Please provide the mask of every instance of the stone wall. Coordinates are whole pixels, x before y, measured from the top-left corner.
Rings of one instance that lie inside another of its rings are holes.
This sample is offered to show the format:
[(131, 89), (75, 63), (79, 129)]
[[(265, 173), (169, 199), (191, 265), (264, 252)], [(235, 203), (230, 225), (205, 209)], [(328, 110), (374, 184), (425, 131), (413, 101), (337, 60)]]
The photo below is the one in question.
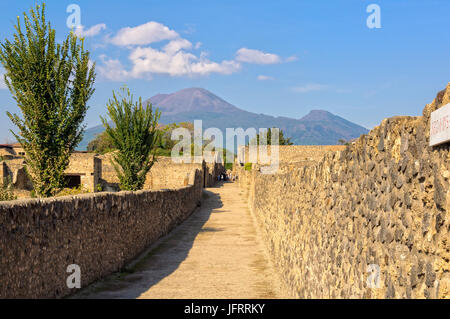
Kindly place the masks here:
[[(307, 298), (450, 298), (450, 227), (448, 213), (450, 206), (449, 186), (450, 178), (450, 162), (449, 143), (435, 147), (429, 147), (429, 118), (432, 111), (450, 102), (450, 83), (424, 111), (421, 117), (397, 117), (386, 119), (368, 134), (362, 136), (342, 151), (327, 153), (321, 160), (283, 164), (279, 174), (267, 175), (259, 173), (257, 168), (249, 172), (238, 166), (239, 184), (248, 191), (250, 208), (262, 230), (268, 249), (289, 293), (294, 297)], [(374, 281), (370, 288), (367, 283), (368, 278), (376, 278), (379, 273), (379, 285)]]
[[(282, 163), (292, 163), (315, 160), (316, 161), (321, 159), (327, 152), (332, 151), (338, 151), (346, 149), (344, 145), (289, 145), (291, 146), (283, 145), (279, 146), (278, 154), (279, 162)], [(236, 165), (242, 165), (246, 163), (251, 161), (249, 154), (249, 146), (240, 146), (236, 160)], [(258, 152), (257, 154), (256, 163), (260, 164), (260, 165), (265, 163), (260, 157)], [(267, 149), (267, 156), (271, 156), (271, 149), (269, 146)]]
[[(99, 182), (102, 173), (101, 160), (94, 153), (75, 152), (71, 154), (69, 164), (65, 171), (65, 175), (70, 176), (79, 176), (81, 184), (87, 191), (92, 192), (96, 191), (96, 187)], [(3, 171), (0, 167), (0, 183), (4, 180), (9, 179), (13, 184), (15, 189), (20, 190), (31, 190), (33, 187), (32, 182), (26, 171), (26, 161), (24, 157), (17, 157), (17, 156), (12, 159), (6, 159), (0, 163), (3, 168)]]
[(74, 292), (66, 287), (66, 279), (71, 274), (66, 272), (68, 264), (78, 264), (81, 269), (81, 283), (83, 287), (96, 280), (121, 269), (125, 264), (134, 258), (147, 247), (188, 217), (200, 203), (203, 184), (203, 172), (194, 169), (188, 178), (191, 185), (171, 190), (87, 194), (73, 197), (62, 197), (39, 200), (33, 199), (0, 203), (0, 298), (47, 298), (62, 297)]
[(12, 159), (6, 159), (0, 163), (0, 185), (3, 185), (4, 182), (12, 183), (15, 189), (28, 190), (32, 190), (32, 183), (26, 171), (25, 164), (25, 160), (22, 158), (14, 158)]
[(12, 147), (7, 147), (0, 145), (0, 158), (7, 159), (11, 159), (15, 157), (14, 150), (13, 151)]
[(8, 168), (5, 162), (3, 161), (1, 161), (0, 164), (0, 187), (4, 185), (4, 182), (5, 184), (9, 175), (8, 174)]
[[(144, 187), (144, 189), (167, 189), (176, 188), (187, 185), (190, 172), (194, 169), (202, 170), (204, 174), (204, 186), (207, 187), (212, 186), (223, 169), (223, 164), (219, 163), (174, 163), (170, 157), (159, 157), (151, 169), (148, 173)], [(119, 181), (117, 175), (111, 162), (112, 152), (98, 157), (102, 160), (101, 185), (106, 189), (117, 190)]]
[[(144, 187), (144, 189), (170, 189), (182, 187), (187, 185), (189, 177), (191, 171), (197, 169), (203, 171), (204, 188), (214, 185), (218, 175), (224, 170), (223, 164), (218, 162), (212, 163), (174, 163), (170, 157), (158, 157), (157, 161), (148, 173)], [(111, 161), (113, 153), (109, 153), (104, 155), (100, 155), (93, 153), (75, 152), (71, 155), (69, 164), (64, 173), (68, 176), (79, 176), (82, 187), (90, 192), (98, 191), (98, 185), (105, 191), (119, 191), (119, 180)], [(24, 167), (26, 166), (24, 158), (20, 158), (8, 159), (0, 162), (0, 186), (6, 178), (13, 182), (15, 189), (24, 190), (32, 190), (32, 182), (27, 175)]]
[(90, 192), (94, 192), (102, 176), (102, 162), (100, 158), (94, 153), (75, 152), (71, 154), (69, 164), (64, 173), (68, 176), (73, 176), (75, 175), (80, 176), (81, 186)]

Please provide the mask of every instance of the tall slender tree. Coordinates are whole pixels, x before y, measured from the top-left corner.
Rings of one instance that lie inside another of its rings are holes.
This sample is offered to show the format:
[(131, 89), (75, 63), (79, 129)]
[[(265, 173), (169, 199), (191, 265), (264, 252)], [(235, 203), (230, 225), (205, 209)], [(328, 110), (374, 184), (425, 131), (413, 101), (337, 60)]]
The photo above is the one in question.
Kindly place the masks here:
[(24, 13), (23, 26), (18, 16), (13, 41), (5, 40), (0, 44), (0, 60), (6, 72), (4, 78), (7, 86), (21, 111), (22, 115), (7, 113), (8, 117), (19, 128), (19, 133), (11, 132), (26, 151), (26, 160), (36, 193), (42, 197), (52, 196), (64, 186), (64, 172), (69, 162), (70, 154), (81, 140), (84, 129), (83, 122), (87, 109), (87, 102), (94, 91), (93, 86), (95, 79), (94, 65), (90, 65), (89, 52), (84, 49), (83, 39), (79, 40), (73, 32), (69, 33), (65, 41), (61, 44), (57, 44), (55, 40), (55, 31), (45, 17), (45, 3), (31, 10), (29, 15)]
[(112, 122), (111, 126), (106, 118), (100, 117), (107, 131), (105, 131), (117, 152), (113, 156), (113, 165), (120, 181), (119, 185), (122, 190), (129, 190), (133, 191), (142, 189), (146, 179), (146, 175), (153, 165), (156, 160), (156, 153), (158, 145), (160, 144), (161, 132), (158, 128), (158, 123), (160, 116), (160, 112), (156, 109), (154, 113), (151, 103), (143, 106), (141, 96), (138, 101), (134, 102), (133, 97), (128, 88), (122, 87), (119, 99), (114, 91), (113, 98), (107, 103), (108, 115)]

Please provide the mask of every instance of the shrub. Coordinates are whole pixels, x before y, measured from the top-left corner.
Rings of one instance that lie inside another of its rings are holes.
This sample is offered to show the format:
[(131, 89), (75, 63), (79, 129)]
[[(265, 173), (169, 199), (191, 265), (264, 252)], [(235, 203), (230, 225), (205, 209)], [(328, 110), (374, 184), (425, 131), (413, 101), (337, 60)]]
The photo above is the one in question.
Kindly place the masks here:
[(225, 169), (228, 170), (232, 170), (233, 168), (233, 163), (225, 163)]
[(88, 189), (87, 189), (82, 185), (77, 186), (79, 187), (70, 188), (66, 188), (62, 189), (59, 193), (56, 194), (56, 197), (66, 196), (77, 195), (81, 194), (90, 193)]
[(18, 198), (14, 195), (12, 183), (11, 184), (10, 179), (7, 179), (7, 180), (3, 182), (3, 184), (0, 188), (0, 201), (8, 201), (17, 199)]

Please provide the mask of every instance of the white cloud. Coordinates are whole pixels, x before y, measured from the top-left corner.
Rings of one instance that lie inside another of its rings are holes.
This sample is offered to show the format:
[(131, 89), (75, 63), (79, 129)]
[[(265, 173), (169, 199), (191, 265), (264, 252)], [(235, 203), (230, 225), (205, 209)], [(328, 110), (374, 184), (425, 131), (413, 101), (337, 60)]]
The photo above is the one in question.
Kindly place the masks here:
[(291, 56), (287, 58), (286, 57), (285, 62), (293, 62), (298, 60), (298, 57), (296, 56)]
[(124, 68), (120, 61), (116, 59), (111, 59), (104, 55), (101, 55), (100, 58), (103, 64), (104, 65), (97, 66), (97, 69), (100, 75), (107, 79), (114, 81), (122, 81), (128, 78), (129, 74)]
[(268, 76), (264, 75), (259, 75), (258, 74), (257, 79), (261, 81), (273, 80), (273, 77)]
[(92, 37), (98, 35), (102, 30), (106, 29), (106, 24), (97, 24), (86, 30), (85, 31), (84, 26), (80, 26), (76, 28), (74, 32), (77, 36), (82, 37)]
[(206, 54), (202, 53), (199, 57), (191, 53), (181, 50), (189, 47), (190, 42), (179, 41), (175, 40), (168, 43), (161, 51), (150, 47), (138, 47), (132, 50), (129, 56), (129, 59), (132, 65), (131, 70), (127, 71), (119, 60), (109, 58), (104, 55), (100, 56), (102, 64), (97, 67), (101, 76), (112, 81), (121, 81), (132, 78), (149, 78), (153, 74), (164, 74), (172, 76), (186, 76), (207, 75), (212, 73), (227, 74), (231, 74), (240, 70), (241, 66), (238, 62), (225, 60), (219, 63), (209, 60)]
[[(158, 22), (151, 21), (135, 27), (128, 27), (120, 29), (114, 36), (108, 37), (107, 42), (118, 46), (122, 46), (129, 50), (128, 59), (130, 63), (130, 68), (125, 69), (120, 60), (102, 56), (100, 61), (104, 64), (98, 67), (101, 75), (110, 80), (118, 81), (130, 78), (145, 78), (154, 74), (164, 74), (172, 76), (187, 76), (208, 75), (213, 73), (222, 74), (232, 74), (242, 69), (242, 63), (271, 64), (285, 62), (282, 58), (277, 55), (247, 48), (242, 48), (236, 52), (236, 57), (230, 60), (214, 61), (210, 60), (205, 52), (198, 54), (191, 51), (200, 49), (202, 42), (196, 42), (194, 46), (190, 41), (181, 37), (177, 32)], [(165, 41), (161, 47), (155, 48), (150, 44)], [(258, 80), (268, 80), (272, 77), (260, 76)], [(293, 57), (285, 59), (289, 61)]]
[(170, 54), (173, 54), (183, 49), (185, 49), (187, 50), (192, 48), (192, 43), (189, 41), (185, 39), (180, 38), (180, 39), (173, 40), (168, 43), (164, 48), (164, 51)]
[(7, 88), (6, 84), (4, 80), (4, 75), (5, 75), (4, 73), (5, 71), (2, 67), (0, 70), (0, 89), (7, 89)]
[(327, 85), (312, 83), (311, 84), (307, 84), (303, 86), (300, 86), (292, 88), (293, 91), (300, 93), (307, 93), (315, 91), (319, 91), (327, 89), (328, 87)]
[(246, 48), (242, 48), (237, 51), (236, 56), (236, 60), (240, 62), (259, 64), (273, 64), (282, 62), (282, 60), (278, 55), (269, 53), (265, 53), (261, 51)]
[(119, 30), (115, 37), (110, 40), (113, 44), (120, 46), (137, 45), (146, 45), (157, 42), (179, 38), (178, 33), (170, 29), (166, 26), (157, 22), (151, 21), (150, 22), (140, 25), (136, 27), (129, 27), (123, 28)]
[(142, 77), (146, 73), (167, 74), (173, 76), (183, 76), (206, 75), (211, 73), (230, 74), (240, 70), (240, 64), (234, 61), (223, 61), (219, 63), (208, 60), (205, 54), (202, 54), (198, 57), (191, 53), (186, 52), (180, 49), (176, 51), (172, 48), (177, 46), (168, 44), (163, 50), (157, 50), (149, 47), (145, 48), (138, 47), (131, 52), (129, 58), (133, 65), (131, 75), (136, 78)]

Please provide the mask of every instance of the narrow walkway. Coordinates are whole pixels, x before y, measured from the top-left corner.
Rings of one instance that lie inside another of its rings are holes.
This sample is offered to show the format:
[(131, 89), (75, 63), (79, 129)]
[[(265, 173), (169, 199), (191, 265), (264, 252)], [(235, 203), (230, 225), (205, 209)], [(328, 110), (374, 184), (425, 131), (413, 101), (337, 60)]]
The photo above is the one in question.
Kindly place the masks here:
[(261, 241), (257, 234), (253, 219), (242, 196), (237, 184), (226, 182), (205, 190), (202, 206), (187, 220), (167, 236), (158, 241), (135, 265), (129, 266), (130, 273), (118, 273), (83, 290), (75, 297), (82, 298), (222, 298), (281, 298), (280, 291), (275, 275), (266, 258)]

